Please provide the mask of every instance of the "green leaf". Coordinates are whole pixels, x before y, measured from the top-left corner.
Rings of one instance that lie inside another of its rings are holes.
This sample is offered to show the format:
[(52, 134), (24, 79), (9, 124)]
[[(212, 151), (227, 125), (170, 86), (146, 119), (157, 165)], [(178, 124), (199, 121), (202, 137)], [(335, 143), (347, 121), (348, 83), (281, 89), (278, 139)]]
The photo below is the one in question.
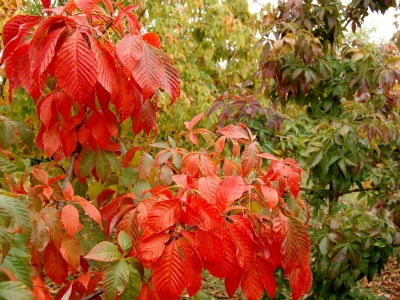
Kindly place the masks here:
[(324, 152), (320, 151), (316, 153), (312, 156), (309, 167), (310, 169), (314, 167), (315, 166), (320, 163), (323, 157), (323, 153)]
[(113, 262), (118, 260), (122, 258), (122, 256), (118, 249), (116, 245), (112, 243), (107, 241), (103, 241), (95, 246), (85, 257), (87, 259), (91, 259), (99, 261), (108, 262)]
[(25, 124), (21, 122), (14, 122), (17, 127), (18, 132), (23, 141), (31, 148), (33, 147), (34, 134), (32, 130)]
[(326, 235), (321, 241), (319, 245), (319, 249), (320, 249), (322, 255), (324, 255), (324, 256), (328, 254), (329, 250), (329, 239)]
[(121, 172), (122, 168), (122, 166), (121, 162), (118, 158), (115, 153), (106, 151), (102, 153), (107, 157), (107, 158), (111, 166), (115, 171), (120, 172)]
[(7, 174), (9, 174), (18, 171), (23, 171), (20, 166), (17, 165), (12, 163), (5, 159), (1, 157), (0, 158), (0, 170)]
[(123, 186), (124, 187), (128, 187), (135, 184), (137, 182), (138, 178), (138, 172), (134, 169), (132, 167), (128, 167), (128, 168), (122, 170), (121, 174), (119, 177), (119, 185)]
[(347, 246), (344, 246), (340, 251), (336, 251), (332, 256), (330, 261), (330, 265), (328, 271), (328, 275), (330, 279), (334, 279), (339, 276), (340, 272), (340, 267), (348, 262), (348, 250)]
[(136, 299), (139, 295), (141, 290), (142, 284), (141, 277), (138, 271), (134, 269), (131, 265), (128, 265), (129, 273), (129, 277), (127, 286), (119, 297), (120, 300), (127, 300)]
[(14, 129), (10, 123), (9, 121), (2, 121), (4, 122), (0, 123), (0, 146), (4, 149), (6, 149), (10, 147), (14, 138)]
[(13, 238), (12, 234), (5, 229), (7, 228), (1, 227), (0, 228), (0, 264), (3, 263), (3, 262), (6, 257), (12, 246)]
[(111, 167), (110, 163), (108, 159), (103, 153), (102, 151), (99, 151), (96, 161), (96, 172), (100, 180), (103, 182), (107, 181), (108, 177), (109, 178), (111, 171)]
[(30, 274), (30, 262), (29, 260), (25, 258), (17, 257), (7, 256), (3, 264), (4, 267), (11, 271), (16, 278), (31, 289), (32, 289), (32, 282)]
[(0, 226), (8, 227), (9, 226), (11, 221), (11, 217), (10, 215), (4, 207), (0, 207)]
[(78, 176), (81, 178), (86, 177), (91, 173), (93, 169), (96, 164), (96, 153), (92, 151), (90, 151), (83, 154), (79, 161), (78, 170)]
[(118, 291), (119, 293), (123, 292), (128, 283), (129, 279), (130, 269), (128, 264), (123, 260), (119, 260), (111, 265), (110, 267), (105, 270), (103, 277), (103, 287), (105, 296), (107, 300), (113, 300), (116, 296)]
[(16, 198), (12, 198), (7, 196), (3, 194), (0, 194), (0, 206), (6, 209), (13, 219), (17, 226), (21, 228), (27, 236), (30, 236), (31, 230), (31, 216), (29, 211), (24, 203), (20, 200)]
[(28, 287), (22, 283), (17, 281), (3, 281), (5, 282), (0, 282), (0, 299), (11, 300), (11, 299), (26, 300), (35, 300), (35, 298), (34, 294), (30, 291)]
[(118, 237), (118, 243), (125, 255), (129, 252), (133, 245), (130, 237), (126, 232), (122, 230), (122, 231), (119, 232)]

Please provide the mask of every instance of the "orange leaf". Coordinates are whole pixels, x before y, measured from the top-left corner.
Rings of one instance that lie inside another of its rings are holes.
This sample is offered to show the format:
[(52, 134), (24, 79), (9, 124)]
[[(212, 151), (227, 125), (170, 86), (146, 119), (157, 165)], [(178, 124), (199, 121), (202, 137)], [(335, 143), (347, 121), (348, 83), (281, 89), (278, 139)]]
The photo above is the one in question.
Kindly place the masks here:
[(79, 213), (77, 209), (72, 205), (68, 204), (62, 209), (61, 218), (66, 231), (69, 238), (72, 238), (76, 232), (77, 232), (81, 225), (79, 221)]

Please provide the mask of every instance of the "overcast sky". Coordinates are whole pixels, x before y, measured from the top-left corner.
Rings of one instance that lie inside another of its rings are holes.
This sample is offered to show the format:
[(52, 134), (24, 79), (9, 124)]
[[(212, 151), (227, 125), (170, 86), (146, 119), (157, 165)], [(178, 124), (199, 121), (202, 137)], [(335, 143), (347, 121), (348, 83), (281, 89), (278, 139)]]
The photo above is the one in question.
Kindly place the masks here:
[[(384, 15), (376, 13), (371, 13), (365, 20), (364, 24), (368, 27), (374, 27), (378, 30), (372, 34), (371, 41), (388, 41), (396, 30), (395, 26), (392, 24), (396, 21), (395, 14), (400, 14), (400, 12), (396, 11), (394, 8), (390, 8)], [(253, 13), (258, 12), (261, 6), (252, 0), (248, 0), (249, 6), (249, 10)], [(277, 0), (258, 0), (256, 1), (262, 5), (270, 2), (276, 6)], [(342, 1), (345, 3), (350, 1)]]

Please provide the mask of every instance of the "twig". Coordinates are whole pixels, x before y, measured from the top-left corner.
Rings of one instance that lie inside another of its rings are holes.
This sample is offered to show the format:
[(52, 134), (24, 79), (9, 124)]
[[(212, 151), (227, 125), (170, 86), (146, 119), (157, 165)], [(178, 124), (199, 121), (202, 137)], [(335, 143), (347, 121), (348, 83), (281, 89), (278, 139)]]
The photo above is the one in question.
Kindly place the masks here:
[(62, 191), (66, 191), (65, 190), (67, 187), (75, 177), (74, 170), (74, 166), (77, 156), (78, 158), (79, 152), (75, 152), (71, 155), (71, 159), (67, 175), (66, 176), (63, 183)]
[(95, 292), (87, 296), (82, 298), (81, 300), (89, 300), (93, 299), (102, 294), (103, 294), (103, 289), (100, 289)]

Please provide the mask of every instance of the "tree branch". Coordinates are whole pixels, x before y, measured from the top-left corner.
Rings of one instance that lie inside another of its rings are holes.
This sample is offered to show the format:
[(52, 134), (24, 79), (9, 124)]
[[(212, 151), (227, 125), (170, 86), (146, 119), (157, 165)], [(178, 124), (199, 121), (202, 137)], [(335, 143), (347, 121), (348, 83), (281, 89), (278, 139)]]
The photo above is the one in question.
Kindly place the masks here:
[[(344, 193), (340, 193), (340, 196), (347, 194), (359, 192), (370, 191), (378, 191), (381, 189), (376, 187), (370, 187), (372, 188), (358, 189), (360, 188), (350, 190)], [(304, 187), (302, 187), (301, 186), (300, 191), (304, 191), (309, 193), (313, 193), (314, 191), (313, 189)]]
[(82, 298), (81, 300), (89, 300), (93, 299), (102, 294), (103, 294), (104, 290), (103, 292), (103, 289), (100, 289), (95, 292), (87, 296)]

